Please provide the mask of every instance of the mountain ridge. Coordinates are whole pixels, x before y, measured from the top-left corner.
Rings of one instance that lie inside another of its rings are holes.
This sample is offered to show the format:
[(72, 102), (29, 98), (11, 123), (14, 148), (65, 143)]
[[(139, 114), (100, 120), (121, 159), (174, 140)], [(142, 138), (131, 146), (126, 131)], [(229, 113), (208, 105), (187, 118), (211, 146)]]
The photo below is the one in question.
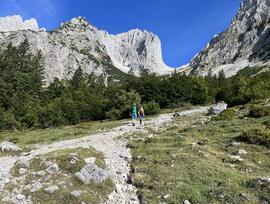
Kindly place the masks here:
[[(35, 53), (40, 49), (44, 57), (45, 73), (46, 82), (49, 83), (56, 77), (60, 79), (69, 79), (79, 67), (85, 72), (89, 74), (93, 73), (99, 76), (110, 77), (106, 70), (113, 67), (126, 74), (132, 74), (139, 76), (142, 72), (146, 71), (160, 75), (170, 74), (173, 70), (164, 63), (162, 58), (161, 43), (157, 35), (151, 32), (145, 30), (133, 29), (124, 33), (114, 35), (98, 28), (91, 24), (83, 17), (76, 17), (62, 24), (56, 29), (49, 32), (43, 29), (37, 29), (38, 26), (33, 29), (29, 27), (23, 30), (19, 27), (17, 31), (15, 29), (0, 31), (0, 43), (1, 47), (6, 47), (11, 42), (16, 46), (20, 44), (23, 40), (28, 40), (30, 45), (31, 51)], [(11, 17), (9, 17), (9, 23)]]

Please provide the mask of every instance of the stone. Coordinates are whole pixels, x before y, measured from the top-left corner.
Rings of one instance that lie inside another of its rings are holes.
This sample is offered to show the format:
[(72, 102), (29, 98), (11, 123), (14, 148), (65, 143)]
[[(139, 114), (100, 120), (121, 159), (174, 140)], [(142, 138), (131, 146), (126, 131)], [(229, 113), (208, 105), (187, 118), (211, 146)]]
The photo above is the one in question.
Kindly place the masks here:
[(76, 172), (75, 175), (76, 178), (80, 181), (85, 184), (89, 184), (92, 179), (95, 183), (99, 183), (103, 181), (108, 178), (108, 174), (105, 170), (100, 168), (94, 164), (88, 164), (79, 171), (81, 172)]
[(211, 115), (218, 115), (222, 112), (227, 109), (227, 104), (224, 102), (220, 102), (210, 107), (208, 114)]
[(43, 170), (40, 171), (35, 174), (41, 177), (45, 176), (46, 174), (47, 173)]
[(241, 144), (242, 143), (236, 142), (232, 142), (232, 146), (240, 146)]
[(186, 204), (190, 204), (192, 203), (188, 200), (184, 200), (184, 202), (182, 203)]
[(238, 152), (238, 154), (243, 156), (247, 154), (247, 151), (243, 149), (240, 149)]
[(26, 196), (22, 194), (18, 194), (17, 193), (16, 198), (18, 201), (22, 201), (26, 199)]
[(19, 170), (19, 174), (22, 175), (26, 174), (28, 171), (27, 169), (21, 168)]
[(57, 164), (55, 163), (46, 168), (46, 172), (50, 174), (57, 174), (59, 172), (59, 168)]
[(96, 157), (89, 157), (91, 158), (86, 158), (84, 159), (87, 164), (89, 163), (94, 164), (96, 160)]
[(51, 186), (50, 186), (44, 189), (45, 192), (49, 194), (52, 194), (59, 190), (59, 187), (55, 185)]
[(261, 186), (262, 185), (269, 186), (270, 184), (270, 178), (268, 177), (263, 177), (259, 179), (258, 182)]
[(5, 141), (3, 142), (1, 142), (0, 145), (0, 150), (3, 152), (14, 152), (21, 151), (21, 147), (20, 149), (18, 146), (11, 142)]
[(243, 157), (242, 159), (239, 155), (228, 155), (229, 158), (236, 161), (243, 161)]
[(78, 190), (74, 190), (76, 191), (72, 191), (70, 194), (71, 196), (77, 198), (81, 196), (83, 192)]
[(248, 195), (244, 193), (240, 193), (242, 194), (239, 194), (239, 197), (243, 200), (249, 200), (250, 199)]

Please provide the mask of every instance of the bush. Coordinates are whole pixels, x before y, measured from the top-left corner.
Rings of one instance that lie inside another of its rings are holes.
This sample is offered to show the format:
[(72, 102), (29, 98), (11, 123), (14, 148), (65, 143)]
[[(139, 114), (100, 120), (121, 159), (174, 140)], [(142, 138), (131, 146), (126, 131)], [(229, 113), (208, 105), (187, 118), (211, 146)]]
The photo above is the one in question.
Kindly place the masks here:
[(268, 121), (264, 121), (263, 124), (264, 126), (265, 124), (266, 128), (270, 129), (270, 120), (266, 120)]
[(144, 103), (143, 106), (144, 110), (146, 115), (153, 115), (158, 114), (160, 113), (160, 109), (159, 104), (154, 101), (150, 101), (152, 102)]
[(12, 130), (19, 129), (21, 125), (20, 124), (14, 117), (14, 114), (10, 112), (2, 112), (0, 109), (0, 130)]
[(261, 117), (268, 116), (270, 115), (270, 106), (253, 106), (249, 112), (249, 116), (252, 117), (257, 118)]
[(113, 108), (113, 109), (107, 112), (106, 113), (106, 118), (114, 120), (120, 119), (121, 117), (121, 111), (117, 109)]
[(66, 123), (61, 110), (57, 105), (56, 103), (51, 103), (40, 110), (38, 117), (39, 118), (38, 122), (38, 126), (42, 128), (56, 127), (62, 125)]
[(236, 111), (233, 109), (227, 109), (225, 110), (217, 116), (216, 120), (232, 120), (236, 118), (237, 116)]
[(256, 128), (255, 129), (251, 129), (244, 132), (243, 133), (240, 137), (239, 139), (244, 142), (252, 144), (261, 145), (261, 146), (270, 147), (270, 131), (266, 129), (262, 129)]

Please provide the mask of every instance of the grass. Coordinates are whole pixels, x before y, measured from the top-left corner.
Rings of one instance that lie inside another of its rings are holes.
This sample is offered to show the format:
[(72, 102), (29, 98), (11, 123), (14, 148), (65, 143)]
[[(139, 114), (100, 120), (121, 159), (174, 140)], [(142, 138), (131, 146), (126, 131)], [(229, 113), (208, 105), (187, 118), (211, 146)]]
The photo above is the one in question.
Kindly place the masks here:
[(9, 141), (13, 142), (19, 146), (23, 148), (33, 144), (41, 144), (48, 143), (46, 144), (52, 143), (58, 141), (72, 139), (82, 137), (96, 132), (108, 130), (121, 124), (124, 121), (108, 121), (104, 122), (100, 121), (96, 121), (94, 122), (82, 123), (72, 126), (65, 126), (56, 128), (46, 129), (39, 129), (19, 131), (10, 131), (0, 132), (0, 142), (5, 141)]
[[(65, 149), (52, 152), (42, 156), (33, 158), (30, 163), (30, 168), (26, 178), (23, 182), (23, 186), (26, 186), (36, 180), (40, 180), (45, 184), (42, 188), (33, 193), (32, 193), (27, 189), (23, 189), (23, 194), (27, 196), (31, 195), (31, 199), (33, 203), (48, 204), (75, 204), (84, 202), (96, 204), (104, 202), (107, 200), (107, 196), (113, 191), (114, 187), (113, 181), (109, 178), (104, 181), (100, 183), (96, 183), (92, 182), (86, 185), (83, 184), (75, 178), (74, 173), (80, 170), (85, 164), (84, 160), (85, 158), (94, 157), (96, 158), (96, 163), (99, 167), (104, 168), (106, 167), (104, 157), (101, 153), (97, 151), (92, 148), (75, 148), (73, 149)], [(37, 172), (46, 169), (43, 162), (44, 158), (48, 161), (55, 162), (59, 165), (60, 171), (57, 175), (50, 175), (50, 179), (45, 181), (45, 177), (40, 177), (32, 173)], [(51, 185), (59, 185), (60, 190), (50, 195), (44, 192), (44, 188)], [(69, 159), (69, 155), (72, 153), (77, 153), (79, 161), (77, 165), (70, 164)], [(78, 190), (83, 192), (81, 196), (77, 198), (71, 197), (70, 192)], [(15, 165), (12, 170), (13, 176), (19, 178), (18, 172), (17, 174), (18, 169)], [(20, 187), (10, 184), (6, 186), (6, 189), (10, 190)], [(61, 185), (59, 183), (61, 182), (65, 182)]]
[[(242, 133), (251, 128), (265, 128), (265, 121), (269, 121), (269, 117), (255, 118), (246, 118), (232, 117), (228, 120), (211, 120), (205, 116), (196, 116), (192, 117), (179, 117), (171, 124), (160, 128), (159, 131), (146, 133), (139, 133), (132, 135), (133, 139), (128, 146), (132, 148), (132, 155), (134, 159), (132, 163), (132, 182), (138, 189), (139, 197), (142, 203), (182, 203), (185, 199), (193, 203), (270, 203), (270, 196), (259, 185), (249, 185), (256, 182), (258, 178), (265, 177), (270, 177), (269, 166), (270, 168), (270, 160), (268, 148), (264, 146), (245, 143), (241, 142), (239, 147), (231, 145)], [(241, 161), (237, 161), (229, 159), (228, 155), (236, 155), (241, 148), (249, 152), (244, 156), (240, 156), (245, 160)], [(157, 137), (148, 137), (149, 134), (153, 134)], [(248, 195), (248, 200), (244, 195)]]

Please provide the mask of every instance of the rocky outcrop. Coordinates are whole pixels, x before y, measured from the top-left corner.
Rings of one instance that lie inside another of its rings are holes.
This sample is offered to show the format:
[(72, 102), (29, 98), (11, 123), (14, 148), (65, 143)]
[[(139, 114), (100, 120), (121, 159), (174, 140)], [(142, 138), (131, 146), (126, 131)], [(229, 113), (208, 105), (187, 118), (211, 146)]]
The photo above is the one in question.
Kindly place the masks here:
[(236, 74), (240, 69), (250, 66), (269, 64), (270, 56), (270, 45), (269, 47), (270, 39), (270, 0), (242, 0), (239, 12), (233, 20), (229, 28), (217, 35), (215, 35), (208, 45), (196, 56), (192, 60), (189, 66), (185, 70), (185, 72), (197, 75), (206, 75), (210, 72), (213, 74), (218, 74), (220, 70), (224, 70), (226, 76), (228, 77)]
[[(121, 75), (128, 73), (139, 75), (143, 72), (147, 71), (151, 73), (156, 73), (160, 75), (165, 74), (169, 74), (172, 70), (164, 64), (162, 59), (161, 44), (159, 38), (151, 32), (135, 29), (128, 32), (116, 35), (112, 35), (91, 25), (86, 19), (81, 17), (75, 18), (68, 22), (63, 23), (59, 28), (49, 32), (42, 30), (38, 30), (38, 26), (22, 26), (21, 23), (14, 23), (17, 17), (7, 17), (6, 21), (5, 26), (0, 27), (0, 49), (4, 49), (11, 42), (16, 46), (27, 39), (30, 45), (32, 53), (36, 53), (40, 49), (44, 57), (45, 73), (46, 82), (50, 82), (56, 77), (60, 79), (67, 79), (74, 75), (75, 70), (81, 67), (84, 72), (89, 73), (93, 73), (97, 75), (115, 79)], [(28, 24), (26, 20), (23, 25)], [(10, 18), (14, 19), (10, 21)]]
[(39, 29), (38, 24), (36, 20), (37, 19), (31, 19), (23, 21), (22, 17), (17, 15), (14, 16), (0, 17), (0, 31), (2, 32), (6, 32), (23, 30), (27, 30), (38, 31)]

